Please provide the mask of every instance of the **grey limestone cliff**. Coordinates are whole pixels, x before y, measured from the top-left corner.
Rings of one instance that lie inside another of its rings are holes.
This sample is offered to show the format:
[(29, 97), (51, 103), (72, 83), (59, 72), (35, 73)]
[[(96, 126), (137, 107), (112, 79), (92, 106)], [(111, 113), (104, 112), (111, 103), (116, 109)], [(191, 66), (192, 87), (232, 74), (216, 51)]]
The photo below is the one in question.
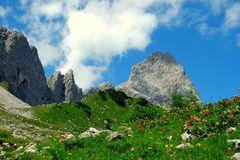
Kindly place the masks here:
[(190, 91), (200, 99), (197, 92), (194, 88), (191, 82), (185, 74), (185, 72), (182, 66), (176, 63), (175, 59), (171, 55), (167, 53), (156, 52), (150, 56), (142, 62), (134, 66), (133, 67), (128, 81), (116, 87), (116, 89), (125, 92), (128, 96), (136, 98), (142, 97), (153, 103), (157, 105), (169, 105), (171, 101), (171, 95), (175, 89), (179, 93), (187, 94)]
[(7, 81), (16, 96), (25, 102), (31, 105), (36, 105), (41, 104), (48, 103), (52, 102), (51, 96), (52, 98), (51, 92), (47, 85), (45, 76), (43, 68), (38, 56), (37, 50), (34, 46), (30, 46), (28, 42), (26, 37), (21, 33), (14, 30), (10, 31), (6, 28), (0, 26), (0, 82)]
[(76, 102), (81, 100), (83, 96), (82, 90), (78, 87), (75, 83), (73, 72), (71, 69), (64, 75), (62, 75), (59, 71), (53, 74), (48, 80), (48, 85), (50, 89), (51, 89), (53, 93), (53, 97), (55, 102), (61, 102), (65, 101), (70, 102)]

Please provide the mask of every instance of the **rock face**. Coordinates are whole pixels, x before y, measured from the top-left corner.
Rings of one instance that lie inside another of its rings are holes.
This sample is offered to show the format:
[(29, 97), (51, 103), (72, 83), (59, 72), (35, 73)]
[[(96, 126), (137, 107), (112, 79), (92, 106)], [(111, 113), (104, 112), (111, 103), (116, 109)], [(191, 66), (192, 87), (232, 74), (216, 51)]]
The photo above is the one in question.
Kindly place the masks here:
[(113, 87), (112, 83), (108, 82), (104, 82), (106, 83), (103, 83), (98, 86), (99, 90), (103, 91), (108, 90), (113, 88)]
[(81, 100), (83, 96), (82, 90), (79, 88), (78, 87), (75, 83), (73, 72), (71, 69), (65, 74), (65, 76), (60, 73), (59, 71), (53, 74), (48, 80), (48, 85), (52, 92), (53, 92), (53, 96), (54, 102), (61, 102), (65, 101), (70, 102), (76, 102)]
[(142, 62), (134, 66), (133, 67), (128, 81), (116, 87), (116, 90), (122, 91), (126, 93), (130, 97), (138, 98), (141, 97), (146, 99), (152, 103), (158, 105), (169, 105), (171, 101), (171, 95), (175, 89), (179, 93), (185, 94), (190, 91), (200, 99), (198, 95), (191, 82), (185, 74), (185, 72), (182, 66), (177, 64), (174, 58), (170, 54), (166, 53), (156, 52), (150, 56)]
[(8, 31), (8, 29), (0, 26), (0, 82), (7, 81), (12, 89), (16, 96), (25, 102), (31, 105), (36, 105), (41, 104), (48, 103), (52, 102), (51, 96), (52, 98), (51, 92), (47, 85), (45, 76), (44, 75), (44, 71), (41, 63), (38, 56), (37, 49), (34, 47), (29, 45), (27, 39), (24, 35), (19, 32), (15, 31)]

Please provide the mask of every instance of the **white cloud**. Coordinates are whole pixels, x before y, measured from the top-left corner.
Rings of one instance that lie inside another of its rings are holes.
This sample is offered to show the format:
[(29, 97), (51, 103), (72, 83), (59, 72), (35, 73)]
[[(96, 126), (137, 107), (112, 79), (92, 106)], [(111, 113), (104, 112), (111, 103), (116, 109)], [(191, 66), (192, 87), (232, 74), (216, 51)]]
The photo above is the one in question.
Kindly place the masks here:
[[(74, 68), (77, 83), (82, 87), (86, 88), (97, 82), (101, 79), (101, 74), (108, 66), (113, 56), (124, 54), (128, 49), (136, 49), (143, 50), (150, 42), (150, 36), (157, 25), (157, 17), (153, 14), (148, 13), (145, 11), (152, 3), (145, 1), (147, 3), (136, 3), (140, 1), (135, 1), (122, 0), (111, 3), (108, 1), (90, 1), (85, 8), (81, 10), (72, 11), (68, 16), (67, 25), (69, 31), (63, 42), (65, 48), (66, 58), (66, 62), (61, 70), (66, 71), (70, 68)], [(86, 64), (90, 61), (90, 65)]]
[(231, 4), (231, 1), (233, 0), (202, 0), (202, 2), (206, 5), (210, 7), (213, 15), (218, 15), (223, 12), (224, 12), (225, 8), (230, 4)]
[(11, 9), (1, 6), (0, 7), (0, 17), (2, 17), (6, 16), (6, 15), (9, 11)]
[(64, 10), (63, 11), (63, 6), (62, 6), (63, 4), (59, 1), (55, 1), (47, 3), (42, 3), (42, 1), (35, 1), (35, 4), (34, 2), (31, 9), (33, 10), (31, 11), (34, 15), (32, 16), (37, 16), (37, 17), (41, 16), (45, 16), (48, 19), (56, 18), (61, 15)]
[(37, 48), (39, 53), (43, 53), (41, 54), (39, 54), (39, 59), (40, 57), (43, 66), (47, 66), (60, 57), (59, 54), (60, 56), (61, 51), (60, 49), (52, 45), (51, 44), (48, 40), (42, 40), (38, 42), (34, 42), (37, 44)]
[(209, 24), (202, 22), (204, 23), (200, 23), (198, 27), (198, 30), (201, 35), (206, 36), (211, 36), (215, 34), (220, 31), (218, 28), (212, 27), (208, 25)]
[(177, 23), (176, 18), (181, 10), (182, 5), (185, 0), (67, 0), (36, 0), (32, 1), (28, 0), (21, 0), (25, 14), (21, 20), (27, 25), (28, 29), (26, 32), (32, 43), (38, 47), (40, 58), (44, 66), (53, 65), (58, 64), (58, 68), (64, 72), (71, 68), (73, 69), (76, 81), (80, 87), (87, 88), (99, 82), (102, 78), (102, 74), (106, 71), (114, 56), (122, 56), (130, 49), (144, 50), (151, 41), (151, 35), (159, 24), (169, 26)]
[(231, 7), (226, 10), (224, 25), (224, 29), (227, 30), (233, 29), (237, 27), (240, 27), (240, 4), (239, 2), (234, 4)]

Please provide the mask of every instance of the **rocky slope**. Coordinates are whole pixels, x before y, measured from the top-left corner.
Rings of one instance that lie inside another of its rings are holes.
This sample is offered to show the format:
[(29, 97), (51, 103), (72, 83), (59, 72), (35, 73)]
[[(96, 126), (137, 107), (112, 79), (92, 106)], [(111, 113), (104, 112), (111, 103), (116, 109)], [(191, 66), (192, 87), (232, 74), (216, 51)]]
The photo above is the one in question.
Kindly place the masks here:
[(132, 97), (137, 98), (141, 97), (146, 99), (152, 103), (158, 105), (169, 105), (171, 100), (171, 95), (175, 89), (179, 93), (185, 94), (190, 91), (200, 99), (197, 92), (194, 88), (191, 82), (185, 74), (185, 72), (182, 66), (176, 63), (175, 59), (171, 55), (167, 53), (156, 52), (147, 58), (147, 59), (133, 67), (128, 81), (116, 87), (116, 89), (125, 92), (128, 96)]
[(21, 33), (14, 30), (10, 31), (6, 28), (0, 26), (0, 82), (4, 81), (8, 82), (12, 90), (16, 96), (25, 102), (31, 105), (36, 105), (41, 104), (48, 103), (52, 102), (51, 96), (52, 98), (51, 92), (47, 85), (45, 76), (44, 75), (44, 71), (41, 63), (38, 56), (37, 50), (34, 46), (30, 46), (28, 42), (26, 37)]
[(0, 107), (4, 108), (7, 111), (13, 114), (20, 115), (26, 117), (31, 117), (31, 113), (26, 111), (25, 110), (25, 109), (29, 109), (30, 107), (29, 105), (23, 102), (7, 91), (1, 87), (0, 88)]
[(48, 80), (48, 85), (51, 90), (52, 89), (54, 102), (61, 102), (65, 101), (70, 102), (76, 102), (81, 100), (83, 96), (82, 90), (79, 88), (78, 87), (75, 83), (74, 77), (72, 69), (71, 69), (64, 75), (62, 75), (59, 71), (54, 73)]

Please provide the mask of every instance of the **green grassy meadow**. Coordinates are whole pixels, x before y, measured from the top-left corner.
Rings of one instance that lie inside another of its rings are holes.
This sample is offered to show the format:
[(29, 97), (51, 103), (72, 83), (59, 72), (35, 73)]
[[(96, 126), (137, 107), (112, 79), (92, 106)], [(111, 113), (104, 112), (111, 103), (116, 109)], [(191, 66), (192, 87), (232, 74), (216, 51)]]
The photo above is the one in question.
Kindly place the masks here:
[[(179, 104), (180, 101), (183, 106), (171, 106), (172, 109), (155, 106), (143, 99), (136, 99), (130, 98), (121, 92), (113, 90), (107, 90), (95, 94), (77, 103), (70, 103), (52, 104), (45, 106), (38, 106), (31, 109), (36, 118), (42, 123), (46, 125), (52, 126), (53, 131), (49, 137), (42, 141), (36, 141), (37, 147), (37, 153), (29, 154), (10, 151), (5, 158), (25, 160), (43, 159), (72, 160), (98, 159), (107, 160), (140, 160), (142, 159), (157, 160), (161, 159), (166, 160), (210, 160), (228, 160), (234, 153), (239, 152), (239, 149), (235, 149), (233, 145), (227, 143), (228, 139), (240, 139), (240, 118), (239, 109), (240, 98), (236, 96), (231, 99), (224, 99), (214, 104), (208, 104), (203, 106), (192, 101), (188, 101), (183, 97), (179, 97), (172, 105)], [(90, 126), (100, 130), (107, 130), (103, 120), (108, 120), (110, 129), (124, 135), (120, 140), (110, 141), (106, 140), (108, 133), (104, 133), (100, 134), (95, 137), (83, 138), (79, 138), (80, 133), (86, 131)], [(185, 132), (193, 134), (196, 138), (186, 141), (194, 146), (192, 148), (178, 149), (175, 147), (184, 142), (180, 136)], [(0, 142), (20, 141), (18, 145), (23, 145), (29, 140), (17, 140), (7, 131), (1, 130), (0, 135), (5, 134), (1, 137)], [(76, 138), (60, 142), (60, 138), (61, 134), (70, 134), (74, 134)], [(133, 133), (128, 135), (122, 126), (126, 127), (130, 127)], [(236, 127), (236, 131), (231, 133), (226, 132), (229, 127)]]

